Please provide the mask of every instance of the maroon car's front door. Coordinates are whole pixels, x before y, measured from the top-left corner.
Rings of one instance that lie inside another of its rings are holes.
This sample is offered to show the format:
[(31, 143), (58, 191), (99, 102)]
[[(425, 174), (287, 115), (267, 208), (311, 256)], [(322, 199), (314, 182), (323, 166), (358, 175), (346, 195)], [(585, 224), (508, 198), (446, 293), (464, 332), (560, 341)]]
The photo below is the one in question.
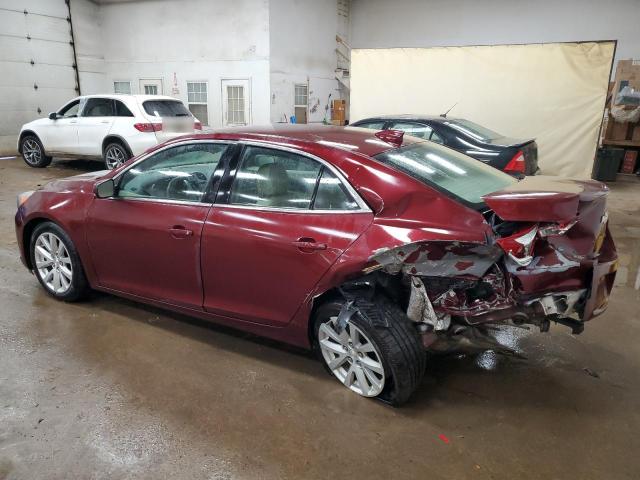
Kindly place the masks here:
[(285, 326), (322, 276), (348, 247), (371, 223), (373, 215), (344, 181), (319, 161), (295, 153), (250, 146), (245, 151), (228, 199), (228, 204), (214, 204), (205, 223), (202, 235), (202, 251), (201, 258), (204, 292), (204, 306), (207, 311), (248, 321), (276, 326)]
[(139, 163), (125, 173), (121, 181), (118, 194), (113, 198), (96, 198), (88, 211), (86, 229), (93, 265), (101, 287), (177, 305), (201, 309), (203, 300), (200, 270), (200, 246), (202, 227), (212, 204), (200, 201), (227, 145), (216, 143), (198, 142), (168, 148)]

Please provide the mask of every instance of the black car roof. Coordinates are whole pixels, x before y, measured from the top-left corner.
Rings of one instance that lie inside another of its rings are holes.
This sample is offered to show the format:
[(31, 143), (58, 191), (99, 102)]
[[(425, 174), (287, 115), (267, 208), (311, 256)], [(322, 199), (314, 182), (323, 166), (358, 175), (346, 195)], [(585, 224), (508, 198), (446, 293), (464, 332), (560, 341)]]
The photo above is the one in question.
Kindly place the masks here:
[(428, 115), (406, 114), (401, 114), (397, 115), (384, 115), (369, 117), (359, 120), (354, 123), (359, 123), (365, 121), (373, 121), (377, 120), (390, 121), (398, 120), (411, 121), (423, 121), (442, 122), (450, 120), (461, 120), (463, 119), (452, 117), (442, 117), (438, 115)]

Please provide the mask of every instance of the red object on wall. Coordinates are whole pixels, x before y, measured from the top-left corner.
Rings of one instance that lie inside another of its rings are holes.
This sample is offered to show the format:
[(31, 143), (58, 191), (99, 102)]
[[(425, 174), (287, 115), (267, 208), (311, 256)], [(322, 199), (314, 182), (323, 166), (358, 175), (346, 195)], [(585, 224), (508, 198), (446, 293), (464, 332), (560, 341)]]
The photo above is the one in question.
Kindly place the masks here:
[(623, 173), (631, 174), (635, 172), (636, 165), (638, 154), (638, 150), (626, 150), (623, 161), (621, 171)]

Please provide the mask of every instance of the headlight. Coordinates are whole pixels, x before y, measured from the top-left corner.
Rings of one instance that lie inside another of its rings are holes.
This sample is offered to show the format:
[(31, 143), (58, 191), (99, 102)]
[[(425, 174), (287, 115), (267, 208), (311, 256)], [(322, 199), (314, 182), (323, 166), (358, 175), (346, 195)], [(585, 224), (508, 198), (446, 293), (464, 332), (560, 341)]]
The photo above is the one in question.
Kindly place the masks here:
[(17, 200), (17, 206), (18, 208), (24, 204), (27, 200), (34, 192), (35, 191), (26, 191), (19, 194), (18, 193)]

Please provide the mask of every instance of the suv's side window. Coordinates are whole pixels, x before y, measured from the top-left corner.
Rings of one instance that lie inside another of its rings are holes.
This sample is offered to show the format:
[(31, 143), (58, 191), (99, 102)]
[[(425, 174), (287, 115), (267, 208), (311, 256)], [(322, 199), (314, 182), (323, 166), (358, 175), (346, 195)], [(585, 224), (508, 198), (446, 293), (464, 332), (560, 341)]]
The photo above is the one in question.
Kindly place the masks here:
[(83, 110), (82, 115), (84, 117), (101, 117), (114, 116), (114, 107), (113, 100), (108, 98), (88, 98)]
[(80, 100), (78, 99), (66, 105), (56, 113), (60, 117), (68, 118), (77, 117), (79, 109), (80, 104)]
[(120, 117), (132, 117), (134, 116), (132, 112), (120, 101), (118, 100), (114, 100), (115, 108), (115, 116)]
[(200, 202), (227, 146), (226, 144), (210, 143), (195, 143), (173, 147), (161, 151), (137, 164), (125, 172), (118, 186), (118, 197), (131, 198), (163, 199)]
[(321, 169), (321, 164), (307, 157), (286, 151), (260, 147), (248, 146), (245, 150), (232, 187), (230, 199), (230, 204), (301, 209), (309, 209)]

